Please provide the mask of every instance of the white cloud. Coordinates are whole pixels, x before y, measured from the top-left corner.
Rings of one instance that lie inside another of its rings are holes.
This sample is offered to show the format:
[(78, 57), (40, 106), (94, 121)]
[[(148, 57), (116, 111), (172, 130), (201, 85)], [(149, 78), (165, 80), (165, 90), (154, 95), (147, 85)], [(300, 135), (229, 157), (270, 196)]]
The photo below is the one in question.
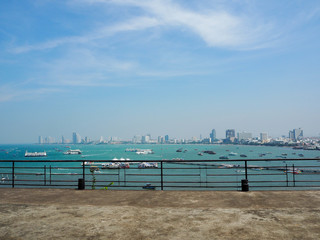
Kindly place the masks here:
[[(118, 60), (114, 58), (106, 56), (102, 53), (87, 49), (69, 49), (62, 58), (57, 59), (38, 64), (38, 66), (41, 70), (41, 74), (36, 78), (38, 79), (37, 83), (48, 86), (76, 86), (89, 87), (106, 86), (110, 87), (115, 86), (121, 86), (128, 85), (128, 83), (120, 82), (114, 79), (115, 73), (125, 75), (127, 75), (137, 67), (137, 64), (133, 62)], [(43, 71), (45, 75), (42, 74)]]
[(12, 53), (23, 53), (36, 50), (43, 50), (48, 49), (55, 48), (62, 45), (69, 44), (77, 44), (88, 43), (92, 41), (101, 39), (109, 37), (121, 32), (130, 31), (134, 31), (143, 30), (147, 28), (153, 27), (159, 24), (157, 20), (153, 18), (145, 17), (139, 17), (137, 18), (131, 19), (126, 22), (117, 24), (116, 25), (104, 27), (89, 33), (83, 36), (77, 36), (65, 37), (53, 40), (38, 44), (22, 46), (11, 49)]
[(43, 95), (49, 94), (50, 93), (59, 92), (63, 91), (61, 89), (53, 88), (36, 87), (34, 88), (26, 88), (25, 83), (20, 83), (22, 84), (8, 84), (1, 86), (0, 87), (0, 102), (19, 101), (29, 99), (33, 99)]
[[(124, 5), (135, 6), (144, 9), (146, 13), (158, 20), (159, 25), (165, 25), (175, 27), (180, 27), (188, 29), (200, 37), (211, 47), (217, 47), (243, 49), (257, 48), (259, 46), (267, 47), (266, 43), (273, 40), (278, 37), (278, 34), (273, 33), (274, 29), (273, 24), (264, 22), (252, 16), (240, 15), (233, 14), (220, 7), (218, 10), (212, 9), (206, 9), (202, 11), (188, 10), (169, 0), (153, 0), (111, 0), (113, 1), (105, 0), (98, 0), (99, 3), (103, 2)], [(90, 0), (90, 4), (96, 1), (94, 0)]]
[(145, 16), (141, 16), (133, 17), (117, 24), (100, 28), (81, 36), (72, 36), (64, 37), (37, 44), (22, 46), (13, 48), (11, 52), (18, 53), (22, 53), (37, 50), (51, 49), (65, 44), (84, 43), (88, 43), (100, 39), (107, 38), (121, 32), (134, 31), (138, 31), (161, 26), (168, 26), (174, 28), (182, 28), (190, 31), (205, 41), (208, 46), (213, 47), (241, 49), (254, 49), (258, 47), (264, 47), (268, 46), (266, 43), (273, 40), (279, 36), (273, 32), (275, 27), (270, 23), (265, 23), (254, 17), (233, 14), (222, 8), (216, 9), (206, 9), (202, 11), (186, 9), (177, 4), (172, 1), (166, 0), (162, 1), (154, 0), (96, 0), (84, 0), (73, 4), (98, 4), (108, 6), (109, 4), (120, 5), (120, 7), (134, 6), (143, 10)]

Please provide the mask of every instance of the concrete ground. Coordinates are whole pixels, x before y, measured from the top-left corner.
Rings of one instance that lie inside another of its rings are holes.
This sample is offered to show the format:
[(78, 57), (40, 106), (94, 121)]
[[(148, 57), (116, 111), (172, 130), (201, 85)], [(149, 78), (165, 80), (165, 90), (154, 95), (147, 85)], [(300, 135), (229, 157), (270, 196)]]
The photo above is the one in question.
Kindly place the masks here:
[(183, 191), (126, 191), (104, 190), (39, 189), (0, 189), (0, 239), (320, 239), (320, 191), (271, 191), (257, 192)]

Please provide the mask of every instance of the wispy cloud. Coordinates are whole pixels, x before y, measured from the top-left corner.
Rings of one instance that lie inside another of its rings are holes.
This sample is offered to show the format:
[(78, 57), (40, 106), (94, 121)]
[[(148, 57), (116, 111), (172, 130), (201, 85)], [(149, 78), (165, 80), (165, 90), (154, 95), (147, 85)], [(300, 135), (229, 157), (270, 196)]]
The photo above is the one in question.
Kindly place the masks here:
[(184, 8), (173, 1), (167, 0), (163, 1), (153, 0), (84, 0), (79, 2), (74, 2), (74, 4), (102, 4), (106, 7), (111, 4), (123, 7), (136, 7), (143, 10), (143, 16), (136, 16), (128, 19), (123, 22), (103, 27), (92, 31), (80, 36), (69, 36), (51, 40), (46, 42), (16, 47), (10, 50), (15, 53), (22, 53), (37, 50), (51, 49), (62, 45), (78, 43), (81, 44), (88, 43), (92, 41), (109, 37), (122, 32), (143, 30), (160, 26), (166, 26), (174, 28), (182, 28), (190, 31), (201, 38), (210, 47), (244, 49), (253, 49), (261, 47), (267, 47), (269, 42), (275, 40), (278, 36), (274, 31), (274, 27), (272, 23), (264, 22), (254, 17), (232, 13), (223, 8), (215, 9), (193, 10)]
[(11, 52), (16, 53), (23, 53), (38, 50), (42, 50), (54, 48), (67, 44), (85, 44), (95, 40), (106, 38), (118, 33), (128, 31), (135, 31), (142, 30), (148, 28), (153, 27), (159, 24), (159, 23), (156, 19), (148, 17), (139, 17), (137, 18), (131, 19), (126, 22), (117, 24), (116, 25), (104, 27), (94, 31), (90, 32), (85, 35), (81, 36), (76, 36), (64, 37), (37, 44), (16, 47), (11, 49)]
[(39, 87), (41, 86), (31, 88), (31, 87), (26, 88), (25, 84), (23, 83), (19, 83), (21, 84), (8, 84), (0, 86), (0, 103), (3, 102), (20, 101), (28, 99), (33, 99), (47, 94), (59, 92), (61, 92), (64, 90), (57, 88), (53, 88), (49, 87), (45, 88), (46, 87)]
[(112, 57), (105, 56), (104, 54), (87, 49), (73, 49), (68, 50), (62, 58), (55, 59), (40, 63), (38, 66), (45, 75), (44, 76), (41, 72), (38, 77), (37, 83), (48, 86), (68, 86), (95, 87), (104, 86), (106, 87), (123, 86), (130, 84), (130, 83), (123, 81), (118, 81), (115, 78), (115, 73), (122, 73), (123, 77), (132, 72), (137, 67), (137, 63), (128, 61), (124, 61), (118, 60)]
[[(272, 23), (264, 22), (254, 16), (250, 17), (243, 14), (238, 14), (232, 13), (220, 7), (219, 9), (205, 9), (201, 11), (197, 11), (184, 8), (170, 0), (160, 1), (156, 0), (152, 1), (140, 0), (127, 0), (111, 1), (105, 0), (105, 2), (111, 2), (115, 4), (129, 5), (139, 7), (145, 10), (149, 14), (157, 19), (160, 23), (174, 27), (183, 27), (190, 30), (204, 40), (209, 47), (236, 48), (256, 48), (263, 43), (273, 40), (276, 38), (277, 34), (273, 35), (274, 27)], [(90, 0), (91, 3), (96, 0)]]

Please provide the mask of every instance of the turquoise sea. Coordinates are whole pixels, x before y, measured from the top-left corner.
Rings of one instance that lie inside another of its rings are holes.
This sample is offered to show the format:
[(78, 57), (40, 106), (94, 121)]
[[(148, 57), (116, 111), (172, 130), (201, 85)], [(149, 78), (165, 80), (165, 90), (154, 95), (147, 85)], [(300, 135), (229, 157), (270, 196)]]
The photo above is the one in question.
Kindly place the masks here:
[[(15, 163), (15, 184), (29, 184), (30, 186), (23, 185), (19, 187), (29, 187), (33, 184), (45, 187), (63, 184), (67, 187), (77, 186), (77, 179), (82, 177), (82, 170), (81, 163), (45, 163), (41, 160), (73, 160), (90, 161), (101, 160), (108, 162), (115, 158), (121, 158), (133, 160), (153, 161), (177, 158), (185, 160), (195, 160), (196, 165), (164, 163), (163, 178), (165, 185), (164, 189), (187, 189), (198, 190), (205, 189), (230, 190), (239, 189), (241, 180), (244, 176), (244, 162), (229, 162), (218, 158), (222, 156), (228, 156), (229, 160), (259, 159), (264, 161), (247, 162), (252, 168), (248, 170), (250, 189), (267, 190), (274, 188), (278, 190), (295, 189), (304, 189), (309, 186), (318, 189), (320, 185), (320, 174), (309, 170), (320, 170), (320, 151), (298, 150), (286, 147), (274, 147), (239, 145), (164, 145), (81, 145), (44, 145), (30, 144), (28, 145), (0, 145), (0, 160), (36, 160), (36, 163)], [(90, 165), (86, 167), (86, 188), (92, 187), (92, 178), (96, 177), (96, 188), (100, 188), (113, 182), (112, 188), (121, 188), (140, 189), (148, 181), (159, 189), (160, 175), (160, 169), (138, 169), (136, 164), (132, 164), (129, 169), (100, 169), (92, 176), (89, 170)], [(12, 172), (10, 168), (12, 163), (0, 162), (0, 174), (2, 178), (0, 187), (10, 187)], [(286, 173), (282, 170), (271, 170), (266, 168), (273, 166), (284, 168), (293, 169), (293, 163), (295, 168), (308, 170), (299, 174)], [(152, 149), (155, 154), (139, 155), (133, 152), (125, 152), (127, 148)], [(32, 152), (47, 151), (47, 157), (36, 158), (24, 157), (25, 151)], [(64, 155), (63, 152), (67, 151), (69, 148), (82, 150), (82, 155)], [(198, 155), (198, 153), (206, 150), (215, 151), (215, 155), (208, 154)], [(208, 161), (204, 164), (201, 160), (219, 160), (212, 165)], [(307, 160), (291, 161), (300, 158), (315, 159)], [(277, 163), (267, 159), (280, 159)], [(232, 164), (238, 166), (230, 168), (225, 166)], [(230, 152), (236, 153), (236, 156), (229, 156)], [(240, 154), (246, 154), (246, 158), (240, 157)], [(182, 152), (175, 151), (182, 148)], [(298, 155), (303, 153), (303, 157)], [(98, 168), (100, 163), (97, 163)]]

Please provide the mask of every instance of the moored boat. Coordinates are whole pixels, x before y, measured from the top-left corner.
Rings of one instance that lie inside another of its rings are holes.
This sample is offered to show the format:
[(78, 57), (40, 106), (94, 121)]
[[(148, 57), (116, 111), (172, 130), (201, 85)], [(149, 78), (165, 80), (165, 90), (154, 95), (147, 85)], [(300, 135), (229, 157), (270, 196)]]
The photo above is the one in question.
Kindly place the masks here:
[(26, 151), (25, 153), (25, 157), (46, 157), (47, 155), (48, 154), (44, 151), (45, 152), (30, 152)]
[(77, 149), (74, 150), (70, 149), (67, 151), (63, 153), (66, 155), (75, 155), (82, 154), (81, 150)]
[(231, 152), (230, 151), (229, 156), (237, 156), (237, 153), (233, 152)]
[(158, 168), (158, 164), (156, 163), (151, 163), (143, 162), (139, 164), (138, 167), (138, 168), (142, 169), (140, 168)]

